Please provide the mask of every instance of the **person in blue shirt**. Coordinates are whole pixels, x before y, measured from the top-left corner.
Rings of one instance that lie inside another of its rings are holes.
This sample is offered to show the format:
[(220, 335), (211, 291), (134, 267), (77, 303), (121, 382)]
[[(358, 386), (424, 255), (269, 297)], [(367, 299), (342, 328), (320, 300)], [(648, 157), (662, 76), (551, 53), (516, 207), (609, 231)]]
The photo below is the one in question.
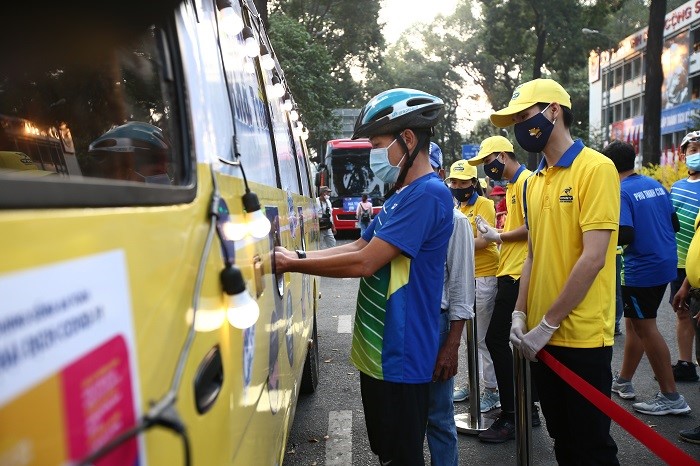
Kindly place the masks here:
[(675, 235), (678, 224), (668, 192), (659, 182), (649, 177), (634, 172), (635, 150), (631, 144), (620, 141), (613, 141), (601, 151), (613, 161), (619, 174), (621, 183), (621, 210), (620, 214), (618, 244), (624, 247), (623, 258), (624, 279), (622, 285), (622, 292), (626, 333), (623, 359), (621, 371), (613, 378), (612, 391), (624, 399), (632, 399), (636, 396), (631, 380), (645, 352), (661, 389), (650, 401), (634, 403), (633, 408), (639, 412), (651, 415), (682, 414), (691, 411), (683, 396), (677, 392), (672, 370), (670, 353), (667, 344), (658, 330), (656, 322), (657, 312), (667, 286), (676, 276), (677, 257)]
[(359, 239), (354, 242), (323, 250), (290, 252), (280, 246), (274, 250), (274, 273), (298, 272), (329, 277), (360, 277), (351, 351), (351, 361), (360, 372), (360, 387), (370, 447), (382, 464), (403, 465), (424, 465), (423, 447), (429, 410), (429, 392), (438, 356), (441, 303), (443, 284), (448, 245), (453, 229), (453, 203), (450, 191), (432, 169), (428, 155), (430, 138), (444, 106), (442, 99), (418, 90), (399, 88), (379, 93), (364, 106), (356, 122), (352, 138), (370, 138), (370, 168), (379, 179), (393, 185), (381, 209)]

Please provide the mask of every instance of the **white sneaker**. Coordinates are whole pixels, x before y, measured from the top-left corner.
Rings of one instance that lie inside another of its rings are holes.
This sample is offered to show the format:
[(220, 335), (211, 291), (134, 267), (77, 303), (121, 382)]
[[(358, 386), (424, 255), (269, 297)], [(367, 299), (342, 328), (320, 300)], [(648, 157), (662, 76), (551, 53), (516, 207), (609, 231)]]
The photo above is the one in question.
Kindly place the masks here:
[(660, 392), (658, 392), (655, 397), (647, 402), (634, 403), (632, 406), (637, 411), (644, 414), (655, 415), (678, 414), (684, 414), (688, 413), (692, 410), (687, 404), (683, 396), (680, 394), (678, 399), (674, 401), (668, 399)]
[(631, 381), (622, 383), (618, 383), (619, 374), (618, 372), (613, 379), (611, 390), (614, 394), (615, 393), (624, 399), (634, 399), (636, 395)]

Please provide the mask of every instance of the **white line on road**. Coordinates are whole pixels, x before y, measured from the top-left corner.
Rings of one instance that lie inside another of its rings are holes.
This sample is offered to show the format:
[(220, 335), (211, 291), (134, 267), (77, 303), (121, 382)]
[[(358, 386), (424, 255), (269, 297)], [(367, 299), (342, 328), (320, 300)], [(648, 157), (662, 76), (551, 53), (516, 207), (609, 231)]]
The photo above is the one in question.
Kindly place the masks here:
[(326, 442), (326, 457), (325, 466), (346, 466), (352, 464), (352, 410), (344, 410), (342, 411), (329, 411), (329, 418), (328, 439)]
[(338, 315), (338, 328), (337, 333), (351, 333), (352, 321), (352, 315)]

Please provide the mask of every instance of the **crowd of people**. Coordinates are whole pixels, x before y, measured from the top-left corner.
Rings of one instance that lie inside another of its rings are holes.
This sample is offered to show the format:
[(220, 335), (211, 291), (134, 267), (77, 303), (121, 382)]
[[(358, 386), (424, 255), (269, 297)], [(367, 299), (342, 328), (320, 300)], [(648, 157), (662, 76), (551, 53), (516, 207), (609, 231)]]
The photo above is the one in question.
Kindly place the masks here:
[[(607, 397), (636, 398), (631, 378), (645, 353), (659, 384), (658, 393), (632, 405), (635, 411), (648, 415), (683, 414), (691, 411), (675, 382), (699, 380), (691, 352), (694, 339), (700, 344), (698, 325), (700, 299), (700, 234), (695, 234), (700, 218), (700, 132), (689, 133), (681, 144), (690, 176), (674, 184), (670, 193), (657, 181), (635, 173), (635, 148), (623, 142), (612, 142), (599, 152), (570, 135), (574, 120), (570, 95), (553, 79), (535, 79), (517, 87), (508, 105), (490, 115), (492, 124), (501, 128), (512, 127), (517, 143), (525, 151), (544, 155), (534, 173), (518, 161), (512, 143), (501, 135), (484, 139), (475, 158), (453, 162), (446, 177), (441, 150), (430, 138), (445, 105), (440, 98), (415, 89), (396, 88), (380, 93), (365, 105), (356, 122), (353, 138), (370, 138), (370, 166), (376, 177), (395, 186), (378, 213), (365, 220), (359, 240), (338, 246), (326, 241), (326, 248), (303, 255), (278, 247), (275, 252), (277, 272), (298, 272), (330, 277), (360, 277), (350, 359), (360, 372), (360, 388), (370, 446), (382, 464), (424, 465), (423, 448), (426, 435), (433, 465), (458, 465), (458, 455), (453, 403), (469, 398), (468, 385), (455, 385), (461, 341), (466, 338), (465, 320), (475, 319), (482, 412), (501, 408), (495, 422), (477, 436), (482, 442), (499, 443), (516, 438), (513, 349), (529, 361), (532, 374), (532, 426), (540, 426), (540, 408), (559, 464), (619, 464), (617, 446), (610, 433), (611, 420), (537, 358), (543, 349)], [(672, 365), (669, 347), (656, 326), (656, 315), (669, 284), (672, 305), (677, 317), (678, 362)], [(611, 354), (624, 315), (625, 340), (622, 367), (613, 374)], [(496, 185), (487, 198), (476, 175), (479, 164)], [(682, 440), (700, 444), (700, 426), (679, 432)], [(321, 198), (317, 209), (324, 216), (327, 198)], [(362, 201), (357, 210), (358, 221), (366, 208)], [(700, 360), (700, 345), (696, 345), (696, 359)]]

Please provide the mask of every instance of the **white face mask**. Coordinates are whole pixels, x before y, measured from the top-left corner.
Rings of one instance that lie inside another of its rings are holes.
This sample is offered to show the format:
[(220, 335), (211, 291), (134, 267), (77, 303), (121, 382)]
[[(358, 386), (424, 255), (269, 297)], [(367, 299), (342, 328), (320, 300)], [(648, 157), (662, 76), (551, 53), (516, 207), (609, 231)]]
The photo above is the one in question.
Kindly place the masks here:
[(395, 183), (401, 171), (401, 164), (404, 159), (406, 154), (404, 154), (396, 166), (391, 165), (388, 156), (389, 148), (396, 142), (395, 138), (390, 145), (384, 148), (379, 148), (371, 149), (370, 154), (370, 168), (374, 174), (384, 182), (387, 183)]

